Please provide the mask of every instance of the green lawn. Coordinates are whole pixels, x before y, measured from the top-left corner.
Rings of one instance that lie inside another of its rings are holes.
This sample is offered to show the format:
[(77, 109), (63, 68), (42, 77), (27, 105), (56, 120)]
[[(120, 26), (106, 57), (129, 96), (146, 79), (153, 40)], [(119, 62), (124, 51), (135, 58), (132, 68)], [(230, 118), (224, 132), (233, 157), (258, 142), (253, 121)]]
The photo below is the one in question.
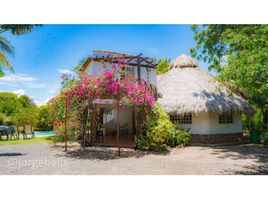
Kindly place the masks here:
[(10, 140), (6, 141), (5, 138), (1, 138), (3, 139), (0, 141), (0, 146), (10, 145), (25, 144), (37, 144), (41, 143), (52, 142), (52, 140), (51, 136), (47, 136), (49, 137), (38, 137), (31, 139), (26, 139)]

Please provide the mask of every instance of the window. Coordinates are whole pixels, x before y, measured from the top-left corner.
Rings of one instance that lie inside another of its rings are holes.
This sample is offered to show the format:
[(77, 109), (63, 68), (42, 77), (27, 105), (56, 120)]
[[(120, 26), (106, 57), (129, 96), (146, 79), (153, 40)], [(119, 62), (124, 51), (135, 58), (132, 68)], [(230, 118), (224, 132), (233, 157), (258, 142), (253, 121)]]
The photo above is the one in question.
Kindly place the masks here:
[(122, 67), (121, 72), (121, 80), (127, 78), (133, 79), (134, 77), (134, 67)]
[(104, 109), (103, 118), (103, 123), (105, 124), (113, 120), (114, 119), (113, 110), (111, 109)]
[(171, 115), (170, 118), (173, 123), (178, 124), (192, 124), (192, 117), (191, 113), (185, 113), (187, 114), (175, 115)]
[(228, 112), (227, 113), (223, 113), (219, 114), (219, 124), (226, 124), (233, 123), (233, 117), (232, 113)]
[(126, 77), (129, 78), (133, 79), (134, 77), (134, 67), (126, 67), (125, 71), (126, 69)]

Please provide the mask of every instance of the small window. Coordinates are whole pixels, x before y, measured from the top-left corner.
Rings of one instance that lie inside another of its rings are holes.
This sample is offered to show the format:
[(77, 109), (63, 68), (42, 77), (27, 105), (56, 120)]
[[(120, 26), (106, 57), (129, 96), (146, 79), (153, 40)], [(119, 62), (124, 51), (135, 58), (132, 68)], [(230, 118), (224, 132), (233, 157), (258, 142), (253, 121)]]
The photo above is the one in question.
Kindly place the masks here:
[(223, 113), (219, 114), (219, 124), (228, 124), (233, 123), (233, 117), (232, 113), (228, 112), (227, 113)]
[(121, 80), (126, 79), (124, 78), (128, 78), (133, 79), (134, 77), (134, 67), (122, 67), (121, 72)]
[(170, 117), (171, 121), (175, 124), (192, 124), (192, 117), (191, 113), (185, 113), (187, 114), (175, 115), (171, 115)]
[(126, 77), (132, 79), (134, 78), (134, 67), (126, 67)]
[(103, 118), (103, 123), (105, 124), (113, 120), (114, 118), (113, 112), (112, 109), (104, 109)]

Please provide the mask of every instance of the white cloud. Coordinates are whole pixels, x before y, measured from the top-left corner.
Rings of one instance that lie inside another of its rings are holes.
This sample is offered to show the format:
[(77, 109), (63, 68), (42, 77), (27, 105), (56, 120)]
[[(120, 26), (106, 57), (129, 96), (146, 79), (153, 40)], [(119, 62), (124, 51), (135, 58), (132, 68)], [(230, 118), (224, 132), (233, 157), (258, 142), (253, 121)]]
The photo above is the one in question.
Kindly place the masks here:
[(26, 93), (25, 90), (19, 89), (17, 90), (11, 91), (11, 92), (16, 94), (19, 95), (24, 95)]
[(72, 74), (73, 72), (71, 70), (67, 69), (58, 69), (58, 72), (64, 74)]
[(24, 84), (29, 88), (45, 88), (46, 86), (46, 84), (42, 84), (29, 82), (29, 83)]
[(4, 77), (1, 77), (0, 80), (0, 85), (16, 87), (17, 86), (21, 86), (22, 84), (27, 87), (30, 88), (45, 88), (46, 86), (46, 84), (39, 83), (35, 82), (38, 80), (35, 77), (29, 76), (23, 74), (17, 75), (13, 74), (9, 74)]
[(30, 76), (20, 75), (11, 74), (0, 78), (0, 82), (23, 82), (36, 81), (36, 78)]
[(25, 90), (21, 89), (16, 89), (18, 90), (1, 90), (0, 92), (8, 92), (16, 94), (20, 96), (21, 95), (22, 95), (26, 94)]
[(54, 88), (50, 89), (48, 91), (49, 94), (55, 94), (58, 90)]
[(33, 98), (34, 103), (38, 105), (38, 106), (48, 103), (48, 101), (52, 99), (53, 97), (54, 96), (50, 96), (44, 100), (40, 100), (42, 101), (34, 99)]
[(16, 84), (8, 82), (0, 82), (0, 85), (7, 86), (15, 87), (16, 85)]
[(157, 54), (159, 50), (156, 48), (148, 48), (148, 51), (153, 55)]
[(48, 93), (51, 94), (55, 95), (55, 94), (59, 92), (60, 88), (60, 84), (54, 84), (48, 89)]

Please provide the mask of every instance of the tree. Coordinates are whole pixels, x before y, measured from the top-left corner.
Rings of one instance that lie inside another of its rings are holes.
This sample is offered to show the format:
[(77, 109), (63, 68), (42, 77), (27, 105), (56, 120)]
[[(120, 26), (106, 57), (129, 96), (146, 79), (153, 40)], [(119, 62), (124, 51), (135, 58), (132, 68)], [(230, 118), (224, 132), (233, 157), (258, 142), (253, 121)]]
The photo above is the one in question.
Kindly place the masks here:
[(53, 114), (49, 105), (41, 105), (43, 106), (38, 107), (38, 119), (37, 126), (39, 129), (46, 130), (53, 130), (53, 125), (54, 121)]
[(17, 100), (17, 95), (12, 93), (5, 92), (1, 92), (0, 95), (0, 112), (5, 114), (6, 116), (10, 116), (18, 111), (21, 107), (18, 101)]
[(0, 77), (4, 76), (4, 73), (2, 69), (4, 67), (11, 71), (13, 71), (13, 69), (10, 63), (6, 57), (5, 54), (13, 55), (14, 53), (14, 49), (11, 43), (4, 37), (0, 35)]
[(166, 59), (160, 59), (158, 62), (156, 70), (157, 72), (157, 74), (162, 74), (166, 73), (169, 69), (169, 64), (170, 60)]
[(263, 118), (264, 123), (264, 116), (268, 114), (268, 37), (268, 25), (193, 25), (192, 28), (194, 32), (194, 38), (196, 42), (196, 47), (190, 50), (193, 57), (195, 57), (199, 60), (209, 63), (209, 69), (216, 70), (217, 74), (218, 80), (229, 83), (236, 88), (244, 92), (252, 104), (260, 108)]
[(33, 107), (34, 108), (28, 108), (24, 109), (20, 112), (14, 114), (12, 117), (13, 124), (19, 125), (21, 126), (28, 125), (35, 126), (37, 123), (38, 114), (37, 112), (37, 108)]
[(20, 35), (28, 33), (33, 31), (35, 27), (40, 26), (42, 25), (34, 24), (35, 25), (29, 24), (1, 24), (0, 27), (0, 33), (5, 33), (3, 32), (9, 31), (14, 35)]
[(25, 109), (30, 108), (36, 107), (36, 105), (32, 103), (32, 101), (28, 96), (24, 95), (19, 96), (13, 93), (7, 92), (0, 92), (0, 113), (4, 113), (7, 116), (11, 116), (15, 114), (16, 113), (20, 112)]
[[(0, 77), (4, 76), (3, 67), (4, 69), (4, 67), (10, 71), (14, 72), (13, 68), (10, 62), (7, 58), (6, 55), (14, 55), (14, 48), (10, 42), (10, 41), (1, 35), (0, 36)], [(22, 25), (18, 25), (12, 24), (14, 25), (6, 24), (0, 24), (0, 34), (5, 32), (9, 31), (14, 35), (20, 35), (28, 33), (32, 31), (35, 27), (36, 26), (41, 26), (39, 25), (26, 25), (20, 24)]]
[(1, 113), (0, 114), (0, 125), (4, 125), (3, 124), (6, 118), (5, 114)]
[(19, 103), (20, 103), (23, 108), (28, 108), (37, 106), (36, 105), (30, 98), (30, 97), (26, 95), (22, 95), (18, 96), (18, 99), (17, 99)]

